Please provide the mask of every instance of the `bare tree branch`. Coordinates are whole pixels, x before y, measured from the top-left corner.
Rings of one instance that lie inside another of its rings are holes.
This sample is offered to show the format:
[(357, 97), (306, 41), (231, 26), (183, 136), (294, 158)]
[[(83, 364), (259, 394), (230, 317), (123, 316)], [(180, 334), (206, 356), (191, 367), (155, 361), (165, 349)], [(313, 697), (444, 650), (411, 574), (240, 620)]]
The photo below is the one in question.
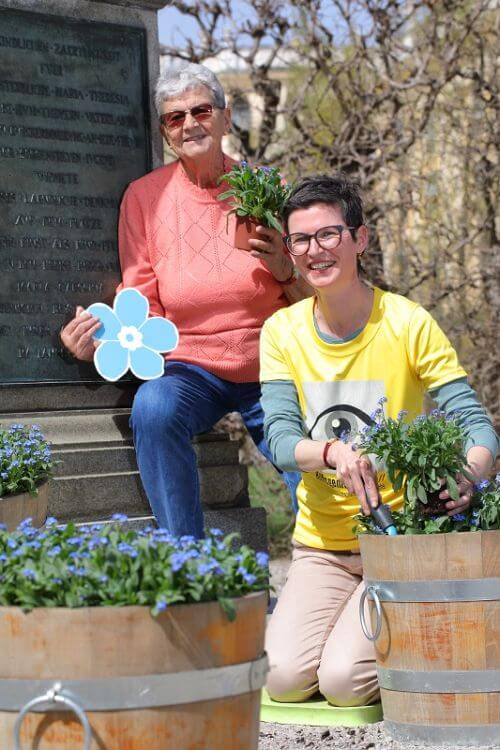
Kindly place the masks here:
[[(244, 84), (240, 96), (257, 96), (260, 121), (249, 128), (240, 122), (234, 129), (241, 155), (255, 161), (277, 163), (290, 180), (306, 174), (343, 170), (358, 181), (364, 193), (371, 239), (364, 265), (368, 278), (379, 285), (411, 296), (431, 309), (459, 350), (472, 381), (496, 418), (500, 421), (498, 379), (499, 355), (492, 346), (500, 321), (500, 292), (497, 281), (500, 271), (498, 206), (500, 180), (498, 71), (496, 67), (499, 19), (489, 0), (252, 0), (240, 0), (236, 14), (231, 0), (173, 0), (173, 7), (196, 20), (199, 36), (163, 51), (173, 57), (203, 62), (229, 52)], [(237, 92), (239, 77), (229, 70), (230, 90)]]

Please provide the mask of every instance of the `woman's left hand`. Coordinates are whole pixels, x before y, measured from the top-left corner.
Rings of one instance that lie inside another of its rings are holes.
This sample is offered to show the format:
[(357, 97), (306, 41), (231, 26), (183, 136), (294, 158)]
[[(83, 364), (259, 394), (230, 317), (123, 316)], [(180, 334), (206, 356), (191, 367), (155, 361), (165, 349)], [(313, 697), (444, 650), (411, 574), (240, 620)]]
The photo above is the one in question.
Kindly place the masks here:
[(459, 496), (459, 500), (453, 500), (446, 488), (439, 495), (440, 499), (445, 500), (445, 506), (450, 517), (458, 513), (462, 513), (469, 507), (472, 497), (474, 488), (473, 486), (473, 482), (459, 474), (456, 479), (458, 488)]
[(293, 265), (291, 261), (284, 252), (284, 246), (283, 239), (280, 233), (275, 229), (259, 225), (257, 228), (257, 232), (262, 235), (262, 239), (250, 239), (249, 242), (253, 249), (250, 252), (251, 255), (263, 261), (278, 282), (282, 282), (289, 279), (293, 269)]
[(457, 513), (461, 513), (469, 507), (474, 491), (474, 487), (473, 482), (483, 479), (489, 476), (494, 464), (494, 458), (491, 453), (486, 447), (480, 446), (472, 446), (467, 452), (467, 458), (468, 470), (472, 476), (472, 479), (468, 479), (459, 474), (457, 477), (457, 482), (459, 494), (459, 501), (452, 500), (447, 490), (443, 490), (440, 494), (440, 498), (447, 500), (446, 507), (448, 510), (448, 515), (453, 515)]

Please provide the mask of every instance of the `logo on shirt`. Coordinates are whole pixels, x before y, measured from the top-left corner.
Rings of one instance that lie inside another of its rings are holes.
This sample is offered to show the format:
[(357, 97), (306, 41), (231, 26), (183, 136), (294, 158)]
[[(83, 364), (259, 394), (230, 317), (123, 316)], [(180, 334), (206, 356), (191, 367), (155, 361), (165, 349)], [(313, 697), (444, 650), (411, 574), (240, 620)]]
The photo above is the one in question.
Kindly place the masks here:
[(315, 440), (325, 440), (337, 437), (349, 441), (354, 440), (356, 435), (367, 426), (374, 424), (371, 414), (377, 409), (377, 401), (385, 394), (384, 381), (371, 381), (306, 382), (302, 384), (306, 408), (306, 424), (308, 437)]

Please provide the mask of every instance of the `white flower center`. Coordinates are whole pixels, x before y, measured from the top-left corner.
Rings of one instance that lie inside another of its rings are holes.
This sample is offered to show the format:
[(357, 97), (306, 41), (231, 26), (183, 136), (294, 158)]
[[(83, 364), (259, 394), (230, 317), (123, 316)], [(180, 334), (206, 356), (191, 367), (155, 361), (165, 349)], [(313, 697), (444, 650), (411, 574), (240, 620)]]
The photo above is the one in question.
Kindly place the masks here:
[(118, 334), (118, 340), (123, 348), (133, 351), (137, 349), (143, 345), (143, 334), (134, 326), (123, 326)]

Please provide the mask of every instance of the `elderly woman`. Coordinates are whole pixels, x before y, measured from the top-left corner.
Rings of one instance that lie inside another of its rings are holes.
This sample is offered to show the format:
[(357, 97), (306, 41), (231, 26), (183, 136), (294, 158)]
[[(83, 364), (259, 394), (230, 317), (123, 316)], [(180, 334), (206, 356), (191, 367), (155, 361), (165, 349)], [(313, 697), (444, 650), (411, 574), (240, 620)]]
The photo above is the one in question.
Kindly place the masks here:
[[(362, 634), (358, 616), (362, 571), (353, 518), (361, 505), (365, 514), (381, 500), (397, 508), (402, 504), (402, 493), (393, 491), (383, 471), (377, 475), (367, 456), (361, 455), (354, 442), (355, 434), (367, 424), (380, 399), (387, 401), (387, 415), (394, 418), (404, 409), (412, 419), (422, 412), (426, 390), (446, 413), (455, 412), (467, 436), (467, 458), (471, 473), (480, 479), (489, 475), (498, 443), (491, 423), (469, 385), (452, 346), (431, 316), (419, 305), (403, 297), (371, 287), (359, 276), (359, 259), (368, 246), (368, 230), (364, 224), (361, 198), (355, 185), (342, 176), (305, 179), (295, 187), (285, 207), (288, 250), (301, 276), (314, 288), (315, 296), (275, 313), (264, 325), (261, 340), (261, 374), (266, 433), (275, 463), (285, 470), (301, 470), (302, 480), (297, 491), (299, 510), (294, 535), (294, 550), (288, 578), (267, 630), (266, 643), (271, 669), (267, 683), (270, 696), (279, 701), (304, 701), (319, 690), (335, 706), (355, 706), (371, 703), (379, 696), (373, 646)], [(439, 495), (450, 515), (460, 512), (470, 504), (472, 482), (459, 477), (459, 500), (452, 500), (445, 488)]]
[[(219, 185), (219, 178), (232, 167), (232, 160), (222, 152), (222, 137), (230, 130), (231, 116), (221, 85), (213, 73), (201, 65), (189, 64), (159, 77), (155, 99), (163, 136), (178, 159), (132, 183), (124, 194), (120, 212), (119, 247), (123, 286), (139, 289), (149, 300), (151, 314), (169, 318), (179, 328), (179, 346), (166, 360), (164, 377), (140, 385), (134, 400), (131, 419), (138, 464), (143, 485), (158, 523), (175, 534), (203, 535), (203, 521), (195, 456), (191, 443), (193, 435), (207, 431), (228, 411), (239, 411), (255, 443), (265, 455), (269, 455), (263, 436), (263, 415), (260, 404), (258, 345), (260, 330), (268, 316), (288, 304), (286, 295), (301, 300), (305, 286), (296, 279), (291, 261), (283, 252), (283, 240), (277, 231), (260, 226), (261, 239), (252, 241), (252, 252), (240, 251), (233, 246), (234, 216), (226, 227), (228, 204), (217, 199), (227, 186)], [(95, 345), (93, 338), (100, 321), (77, 308), (77, 315), (63, 330), (62, 341), (78, 359), (92, 360)], [(298, 475), (291, 474), (283, 476), (293, 494)]]

